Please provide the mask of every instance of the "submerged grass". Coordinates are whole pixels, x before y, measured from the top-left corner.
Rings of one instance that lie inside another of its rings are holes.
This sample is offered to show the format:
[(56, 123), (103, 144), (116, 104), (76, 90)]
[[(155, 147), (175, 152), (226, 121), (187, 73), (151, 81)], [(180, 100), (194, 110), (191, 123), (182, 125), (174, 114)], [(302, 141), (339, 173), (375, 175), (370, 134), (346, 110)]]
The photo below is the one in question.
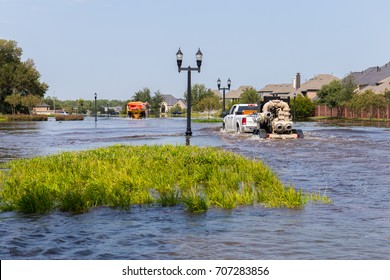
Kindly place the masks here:
[(84, 115), (80, 114), (63, 115), (57, 114), (53, 116), (55, 116), (55, 120), (58, 121), (73, 121), (84, 120)]
[(308, 200), (325, 201), (320, 194), (304, 194), (290, 186), (286, 188), (271, 170), (260, 161), (251, 160), (220, 148), (166, 145), (162, 146), (120, 146), (115, 146), (80, 152), (69, 152), (37, 158), (13, 160), (5, 164), (6, 171), (0, 169), (0, 206), (3, 211), (19, 211), (27, 213), (44, 213), (56, 209), (73, 212), (86, 212), (90, 207), (105, 206), (127, 209), (132, 205), (159, 205), (165, 207), (183, 204), (189, 212), (202, 212), (211, 207), (218, 207), (229, 209), (242, 205), (260, 204), (269, 207), (302, 208)]
[(48, 120), (48, 116), (46, 115), (33, 114), (31, 115), (6, 115), (6, 121), (46, 121)]

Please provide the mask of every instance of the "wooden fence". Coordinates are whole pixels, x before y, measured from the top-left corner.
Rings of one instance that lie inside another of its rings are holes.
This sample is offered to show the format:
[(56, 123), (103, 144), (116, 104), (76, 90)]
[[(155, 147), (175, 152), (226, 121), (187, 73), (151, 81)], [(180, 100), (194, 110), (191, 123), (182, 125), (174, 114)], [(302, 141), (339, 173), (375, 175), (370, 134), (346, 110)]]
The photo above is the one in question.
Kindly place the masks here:
[[(336, 108), (332, 109), (329, 108), (325, 105), (317, 105), (315, 111), (315, 116), (322, 117), (337, 117), (337, 110)], [(370, 118), (370, 113), (366, 111), (362, 110), (361, 111), (356, 113), (356, 112), (350, 109), (346, 108), (343, 111), (342, 117), (351, 118)], [(389, 107), (388, 105), (386, 110), (381, 110), (377, 108), (373, 110), (373, 112), (371, 118), (384, 119), (390, 119), (390, 105)]]

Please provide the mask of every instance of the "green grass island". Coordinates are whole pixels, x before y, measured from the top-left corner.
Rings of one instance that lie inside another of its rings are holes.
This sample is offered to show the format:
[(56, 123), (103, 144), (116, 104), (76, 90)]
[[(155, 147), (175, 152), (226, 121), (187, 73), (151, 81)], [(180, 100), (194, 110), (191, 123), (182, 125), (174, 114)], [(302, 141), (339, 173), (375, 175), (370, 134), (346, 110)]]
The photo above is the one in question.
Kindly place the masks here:
[(271, 169), (258, 160), (252, 160), (220, 148), (208, 147), (162, 145), (146, 146), (115, 145), (91, 150), (72, 152), (65, 152), (53, 155), (24, 159), (17, 159), (2, 164), (0, 171), (0, 211), (13, 211), (27, 213), (46, 213), (56, 210), (78, 213), (86, 212), (92, 207), (115, 207), (129, 210), (131, 206), (140, 205), (166, 207), (181, 205), (189, 212), (205, 212), (211, 207), (230, 209), (245, 205), (256, 205), (267, 207), (303, 208), (309, 201), (330, 202), (328, 197), (319, 193), (306, 193), (291, 186), (284, 186)]

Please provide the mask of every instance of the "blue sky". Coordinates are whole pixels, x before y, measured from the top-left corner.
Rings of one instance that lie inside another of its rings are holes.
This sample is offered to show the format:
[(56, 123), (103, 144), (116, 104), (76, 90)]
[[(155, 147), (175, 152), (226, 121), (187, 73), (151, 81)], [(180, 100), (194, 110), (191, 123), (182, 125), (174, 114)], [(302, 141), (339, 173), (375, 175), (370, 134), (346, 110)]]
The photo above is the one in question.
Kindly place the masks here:
[(195, 54), (199, 47), (203, 53), (202, 73), (192, 72), (192, 83), (204, 83), (206, 87), (216, 89), (216, 79), (221, 78), (222, 86), (226, 86), (226, 79), (231, 78), (233, 90), (241, 85), (250, 85), (258, 89), (270, 83), (289, 83), (296, 72), (300, 72), (303, 82), (317, 74), (328, 73), (342, 78), (351, 71), (360, 71), (371, 66), (381, 66), (390, 61), (390, 32), (388, 20), (390, 0), (353, 1), (335, 0), (320, 1), (298, 0), (291, 1), (273, 0), (266, 1), (256, 0), (205, 0), (189, 1), (167, 0), (0, 0), (0, 38), (17, 41), (23, 52), (23, 59), (33, 58), (42, 80), (51, 86), (45, 96), (55, 96), (60, 99), (92, 99), (96, 91), (101, 99), (130, 99), (135, 92), (145, 87), (178, 97), (183, 97), (187, 78), (186, 72), (178, 73), (175, 55), (179, 46), (184, 54), (183, 66), (196, 66)]

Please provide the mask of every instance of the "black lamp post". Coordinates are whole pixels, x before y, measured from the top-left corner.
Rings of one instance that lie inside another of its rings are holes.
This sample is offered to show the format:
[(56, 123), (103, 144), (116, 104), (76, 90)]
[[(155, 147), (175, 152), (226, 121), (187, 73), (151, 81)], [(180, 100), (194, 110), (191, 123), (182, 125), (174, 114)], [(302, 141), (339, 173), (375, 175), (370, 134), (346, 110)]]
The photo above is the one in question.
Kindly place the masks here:
[(95, 122), (97, 122), (97, 93), (95, 93), (94, 95), (95, 103), (94, 101), (95, 107)]
[(190, 136), (192, 135), (191, 126), (191, 71), (198, 71), (200, 74), (202, 59), (203, 55), (199, 48), (196, 54), (196, 58), (197, 66), (196, 68), (189, 67), (191, 66), (185, 67), (181, 67), (183, 58), (183, 54), (179, 48), (178, 52), (176, 54), (177, 63), (178, 67), (178, 72), (185, 71), (189, 72), (188, 73), (187, 94), (187, 129), (185, 134), (186, 136)]
[(225, 91), (226, 89), (230, 91), (231, 83), (230, 77), (227, 81), (227, 83), (228, 87), (226, 88), (227, 87), (222, 87), (221, 89), (220, 85), (221, 87), (221, 81), (218, 77), (217, 83), (219, 92), (222, 88), (223, 92), (223, 96), (222, 113), (222, 117), (225, 117), (226, 114), (225, 109)]

